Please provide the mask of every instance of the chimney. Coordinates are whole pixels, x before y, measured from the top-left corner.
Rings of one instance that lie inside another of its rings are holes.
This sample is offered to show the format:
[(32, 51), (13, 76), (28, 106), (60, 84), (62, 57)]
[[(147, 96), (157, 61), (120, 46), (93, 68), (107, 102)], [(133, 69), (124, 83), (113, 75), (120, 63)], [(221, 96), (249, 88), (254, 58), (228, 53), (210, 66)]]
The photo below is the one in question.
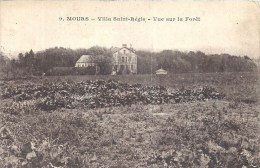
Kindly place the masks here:
[(134, 50), (132, 46), (132, 44), (130, 44), (130, 49), (133, 53), (134, 51)]
[(123, 44), (122, 47), (127, 47), (127, 44)]

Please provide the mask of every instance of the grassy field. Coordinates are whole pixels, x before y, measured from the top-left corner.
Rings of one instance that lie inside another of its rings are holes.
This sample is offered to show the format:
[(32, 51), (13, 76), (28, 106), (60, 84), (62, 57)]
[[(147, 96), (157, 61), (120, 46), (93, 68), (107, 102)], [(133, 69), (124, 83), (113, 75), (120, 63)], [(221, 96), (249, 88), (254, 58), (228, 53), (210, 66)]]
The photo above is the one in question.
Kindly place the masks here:
[(43, 82), (59, 83), (66, 81), (81, 82), (81, 81), (101, 79), (106, 80), (113, 79), (130, 84), (139, 83), (143, 85), (162, 85), (168, 89), (197, 88), (207, 85), (226, 95), (223, 100), (211, 100), (153, 105), (134, 104), (130, 106), (124, 106), (90, 109), (80, 104), (73, 108), (60, 108), (50, 111), (46, 111), (35, 108), (35, 100), (23, 100), (17, 103), (11, 98), (1, 98), (0, 108), (0, 167), (80, 167), (109, 167), (113, 168), (136, 167), (168, 167), (197, 167), (201, 168), (208, 167), (217, 168), (222, 167), (239, 168), (260, 167), (260, 114), (259, 98), (260, 92), (259, 73), (218, 73), (214, 74), (170, 74), (166, 76), (135, 75), (121, 76), (82, 76), (48, 77), (35, 78), (31, 80), (21, 80), (2, 82), (1, 88), (6, 85), (14, 87), (30, 83), (32, 87)]

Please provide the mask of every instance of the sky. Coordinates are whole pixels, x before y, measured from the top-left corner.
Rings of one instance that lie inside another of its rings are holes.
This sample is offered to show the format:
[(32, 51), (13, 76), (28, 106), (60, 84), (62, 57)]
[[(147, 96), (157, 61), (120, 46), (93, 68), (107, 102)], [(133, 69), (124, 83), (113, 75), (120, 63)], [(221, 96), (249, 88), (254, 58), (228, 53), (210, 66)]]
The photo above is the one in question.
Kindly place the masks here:
[[(68, 1), (0, 1), (0, 48), (2, 52), (6, 53), (10, 56), (15, 56), (20, 52), (28, 51), (31, 49), (36, 52), (42, 50), (52, 47), (79, 48), (87, 48), (97, 45), (110, 48), (112, 46), (120, 47), (124, 44), (132, 44), (133, 48), (155, 51), (166, 49), (185, 51), (202, 51), (208, 54), (218, 54), (225, 53), (242, 56), (247, 55), (252, 58), (256, 58), (260, 56), (260, 3), (252, 1), (219, 1), (215, 0), (211, 1), (188, 1), (184, 2), (175, 0), (176, 1)], [(132, 17), (145, 18), (147, 22), (119, 21), (98, 21), (97, 17)], [(199, 18), (201, 21), (153, 21), (153, 17), (168, 18)], [(96, 21), (66, 21), (67, 17), (87, 17), (90, 19), (94, 18)], [(65, 21), (59, 21), (60, 16)]]

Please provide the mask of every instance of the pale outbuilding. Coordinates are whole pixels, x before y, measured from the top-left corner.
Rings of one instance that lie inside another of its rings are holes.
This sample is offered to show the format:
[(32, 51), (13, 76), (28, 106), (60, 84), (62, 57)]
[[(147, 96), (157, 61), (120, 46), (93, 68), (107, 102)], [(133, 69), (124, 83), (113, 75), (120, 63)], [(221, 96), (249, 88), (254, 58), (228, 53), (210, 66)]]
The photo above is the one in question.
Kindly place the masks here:
[(167, 73), (167, 71), (161, 68), (161, 69), (156, 70), (156, 74), (161, 75), (161, 74), (166, 75)]
[(84, 67), (95, 66), (96, 65), (93, 60), (91, 55), (82, 55), (78, 61), (76, 62), (75, 67)]

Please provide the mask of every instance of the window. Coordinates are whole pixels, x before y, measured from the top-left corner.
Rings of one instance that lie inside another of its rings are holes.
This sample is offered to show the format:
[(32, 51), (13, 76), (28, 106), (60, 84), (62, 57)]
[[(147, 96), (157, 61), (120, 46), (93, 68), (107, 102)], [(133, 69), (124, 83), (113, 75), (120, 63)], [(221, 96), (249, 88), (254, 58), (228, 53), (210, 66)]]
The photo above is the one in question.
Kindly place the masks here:
[(127, 61), (127, 57), (125, 57), (126, 63)]
[(131, 65), (131, 70), (133, 70), (133, 65)]
[(123, 50), (124, 54), (126, 54), (126, 50)]
[(122, 62), (124, 62), (124, 57), (122, 57)]

